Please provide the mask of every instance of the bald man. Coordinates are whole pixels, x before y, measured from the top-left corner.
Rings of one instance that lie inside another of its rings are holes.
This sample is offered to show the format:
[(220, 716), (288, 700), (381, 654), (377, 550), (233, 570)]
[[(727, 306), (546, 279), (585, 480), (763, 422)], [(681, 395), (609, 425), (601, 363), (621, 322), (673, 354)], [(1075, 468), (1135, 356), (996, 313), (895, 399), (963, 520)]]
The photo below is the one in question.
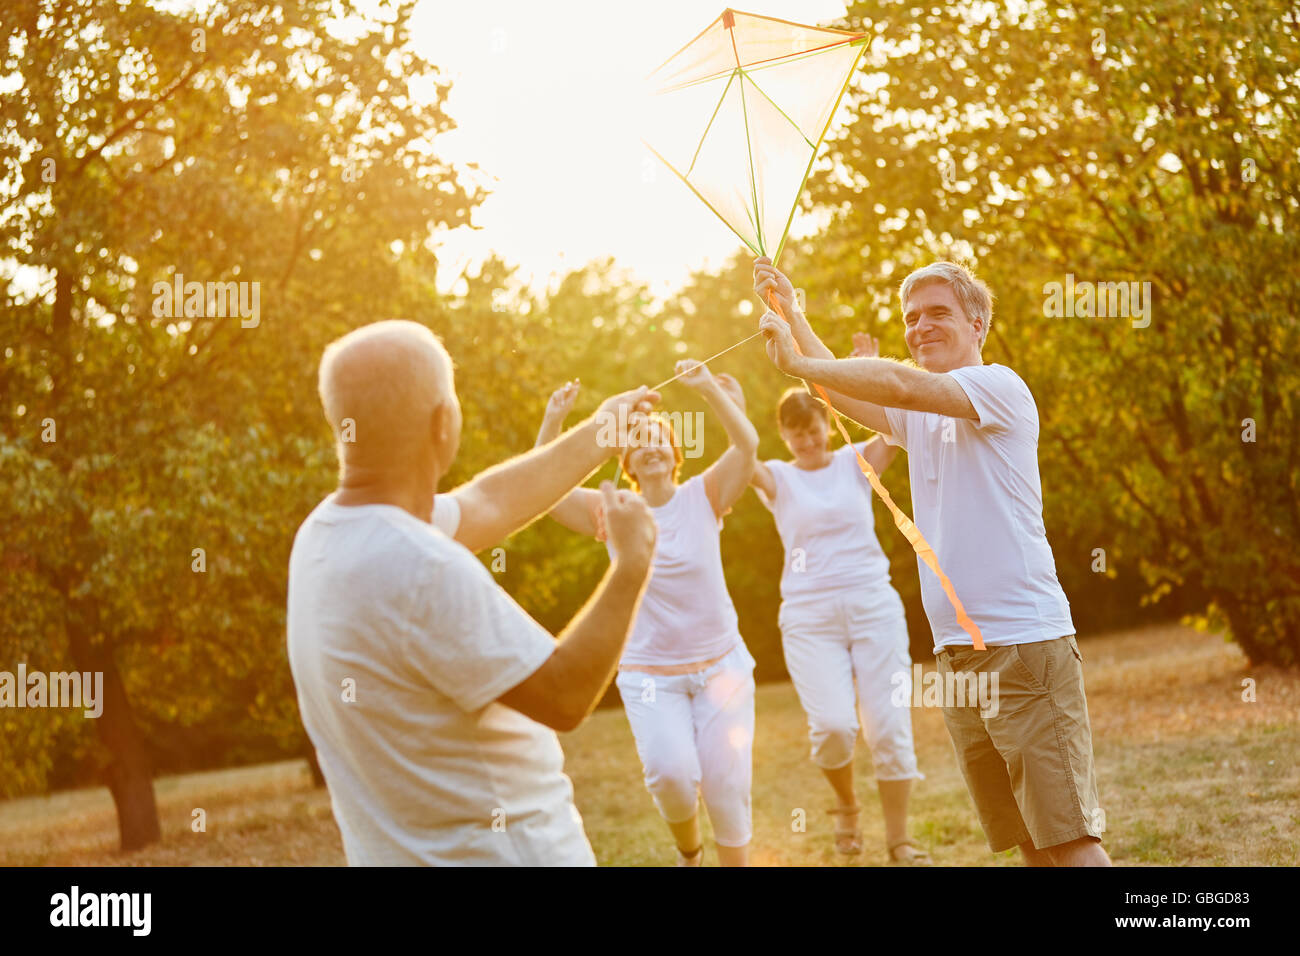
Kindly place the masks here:
[(645, 387), (609, 398), (592, 417), (554, 441), (488, 470), (448, 494), (437, 495), (437, 485), (456, 457), (462, 423), (450, 358), (433, 332), (413, 322), (387, 321), (357, 329), (328, 346), (320, 363), (319, 388), (324, 411), (337, 439), (340, 486), (305, 519), (295, 538), (289, 569), (288, 650), (302, 716), (326, 779), (348, 862), (353, 865), (594, 865), (555, 732), (575, 729), (595, 707), (614, 674), (650, 569), (655, 539), (653, 516), (639, 496), (602, 484), (608, 535), (618, 553), (589, 601), (556, 640), (524, 612), (473, 556), (544, 514), (618, 449), (597, 441), (601, 423), (627, 421), (658, 398)]

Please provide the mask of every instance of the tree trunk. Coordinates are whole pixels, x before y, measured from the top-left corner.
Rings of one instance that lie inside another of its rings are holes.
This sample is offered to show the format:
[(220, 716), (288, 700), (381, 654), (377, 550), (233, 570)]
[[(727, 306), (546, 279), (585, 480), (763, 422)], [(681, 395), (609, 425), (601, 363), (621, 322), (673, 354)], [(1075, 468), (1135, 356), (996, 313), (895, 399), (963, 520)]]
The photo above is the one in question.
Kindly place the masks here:
[(306, 757), (314, 788), (326, 787), (326, 781), (320, 767), (314, 746), (308, 742), (306, 749)]
[(109, 786), (117, 809), (121, 851), (130, 851), (161, 841), (160, 826), (149, 758), (142, 736), (134, 720), (123, 684), (111, 655), (106, 655), (105, 670), (105, 710), (100, 719), (101, 735), (113, 758), (109, 768)]
[(1259, 640), (1266, 634), (1265, 622), (1258, 620), (1258, 610), (1250, 599), (1243, 599), (1225, 590), (1219, 590), (1213, 595), (1228, 621), (1232, 640), (1242, 649), (1252, 666), (1265, 663), (1284, 664), (1283, 647)]
[(121, 851), (128, 852), (158, 842), (161, 836), (150, 762), (143, 738), (134, 720), (127, 695), (111, 651), (96, 651), (84, 636), (71, 628), (68, 637), (74, 663), (79, 671), (103, 672), (103, 712), (96, 722), (100, 737), (110, 756), (107, 782), (117, 810)]
[[(65, 633), (74, 663), (78, 671), (103, 674), (103, 710), (96, 722), (99, 735), (109, 753), (108, 784), (117, 810), (121, 851), (131, 851), (160, 841), (160, 827), (148, 753), (133, 714), (109, 643), (94, 645), (90, 636), (98, 632), (96, 609), (73, 597), (89, 562), (70, 557), (60, 572), (58, 582), (64, 606)], [(71, 483), (75, 460), (67, 423), (74, 420), (69, 399), (75, 374), (73, 362), (75, 271), (68, 262), (57, 267), (51, 331), (56, 358), (52, 395), (61, 430), (61, 440), (53, 444), (51, 458), (62, 473), (66, 487)], [(88, 546), (72, 548), (71, 555), (91, 554), (89, 544), (93, 539), (87, 514), (73, 501), (69, 527), (74, 541)]]

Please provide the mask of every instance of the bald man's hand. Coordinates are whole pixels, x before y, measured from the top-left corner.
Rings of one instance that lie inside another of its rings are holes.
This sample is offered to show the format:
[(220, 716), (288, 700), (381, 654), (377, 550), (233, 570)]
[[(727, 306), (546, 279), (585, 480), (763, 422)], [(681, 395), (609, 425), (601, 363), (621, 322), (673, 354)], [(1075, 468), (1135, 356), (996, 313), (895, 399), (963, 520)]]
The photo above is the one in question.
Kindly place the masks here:
[(641, 495), (626, 489), (616, 490), (609, 480), (600, 483), (601, 507), (611, 551), (617, 564), (628, 566), (630, 570), (644, 573), (652, 562), (657, 538), (657, 526), (649, 506)]
[(608, 523), (613, 561), (592, 597), (561, 634), (555, 651), (532, 675), (498, 698), (499, 702), (555, 730), (566, 732), (576, 729), (598, 704), (613, 679), (649, 576), (657, 532), (653, 515), (643, 497), (627, 490), (615, 490), (612, 482), (604, 481), (598, 491)]
[[(455, 533), (456, 540), (474, 552), (493, 546), (548, 512), (567, 526), (588, 534), (594, 534), (591, 510), (581, 498), (596, 495), (595, 490), (579, 488), (594, 471), (626, 444), (628, 431), (659, 401), (659, 393), (643, 386), (611, 396), (601, 403), (595, 414), (560, 435), (561, 418), (555, 414), (545, 415), (533, 450), (493, 467), (450, 493), (460, 506), (461, 522)], [(576, 382), (556, 392), (551, 407), (562, 406), (569, 397), (576, 397)]]
[(629, 432), (633, 431), (637, 425), (660, 401), (660, 394), (646, 386), (640, 387), (611, 396), (601, 403), (594, 417), (600, 429), (602, 447), (607, 443), (604, 439), (610, 429), (614, 430), (616, 442), (607, 449), (611, 454), (627, 445)]

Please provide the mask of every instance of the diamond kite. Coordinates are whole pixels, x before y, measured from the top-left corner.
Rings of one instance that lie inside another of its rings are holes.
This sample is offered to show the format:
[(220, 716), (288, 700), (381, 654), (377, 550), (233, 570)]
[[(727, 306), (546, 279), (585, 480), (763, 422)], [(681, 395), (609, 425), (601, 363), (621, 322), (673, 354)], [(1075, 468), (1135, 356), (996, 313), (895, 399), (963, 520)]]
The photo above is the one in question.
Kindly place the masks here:
[(755, 254), (778, 259), (806, 180), (823, 139), (865, 47), (867, 34), (804, 25), (729, 9), (649, 76), (654, 92), (646, 145), (708, 205)]

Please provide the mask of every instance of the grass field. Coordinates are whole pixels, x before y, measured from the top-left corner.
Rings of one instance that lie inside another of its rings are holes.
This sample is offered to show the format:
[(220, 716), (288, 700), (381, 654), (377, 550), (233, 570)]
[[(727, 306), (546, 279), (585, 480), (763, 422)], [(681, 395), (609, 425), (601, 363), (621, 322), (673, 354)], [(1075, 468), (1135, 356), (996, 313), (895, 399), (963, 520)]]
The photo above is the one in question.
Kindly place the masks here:
[[(1171, 625), (1081, 640), (1109, 851), (1117, 863), (1129, 865), (1300, 865), (1300, 673), (1249, 667), (1238, 650), (1218, 637)], [(105, 788), (0, 803), (0, 865), (338, 865), (345, 861), (325, 790), (312, 788), (304, 761), (296, 761), (158, 779), (156, 786), (164, 836), (162, 844), (131, 854), (118, 854), (114, 809)], [(791, 685), (782, 682), (758, 687), (753, 801), (755, 832), (752, 857), (757, 865), (884, 865), (883, 827), (866, 752), (859, 750), (859, 785), (867, 852), (848, 864), (830, 849), (829, 790), (809, 760), (805, 720)], [(583, 728), (562, 738), (580, 809), (599, 862), (606, 865), (666, 865), (674, 859), (667, 832), (643, 786), (631, 734), (620, 708), (597, 713)], [(913, 833), (942, 865), (1016, 865), (1018, 855), (989, 853), (957, 768), (940, 712), (915, 710), (914, 729), (922, 772), (913, 800)], [(207, 832), (191, 832), (193, 808), (206, 810)], [(791, 822), (797, 809), (806, 811), (807, 832), (793, 832)], [(1242, 701), (1244, 678), (1254, 679), (1256, 702)], [(717, 863), (711, 846), (705, 864)]]

